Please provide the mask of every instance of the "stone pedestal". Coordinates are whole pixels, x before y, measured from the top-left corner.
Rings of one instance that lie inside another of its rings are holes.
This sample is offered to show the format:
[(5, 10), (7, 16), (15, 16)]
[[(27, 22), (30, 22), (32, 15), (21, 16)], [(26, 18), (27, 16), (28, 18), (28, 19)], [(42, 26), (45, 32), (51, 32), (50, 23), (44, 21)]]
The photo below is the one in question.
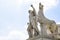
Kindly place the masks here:
[(40, 35), (32, 38), (26, 39), (29, 40), (54, 40), (52, 36), (48, 35), (50, 36), (45, 35), (45, 36)]
[[(51, 40), (53, 39), (42, 38), (44, 39), (40, 38), (36, 38), (38, 39), (31, 39), (34, 40)], [(29, 38), (28, 40), (30, 40)]]
[(47, 35), (47, 31), (45, 30), (47, 30), (45, 25), (43, 24), (40, 25), (41, 29), (41, 35), (44, 36), (42, 35)]

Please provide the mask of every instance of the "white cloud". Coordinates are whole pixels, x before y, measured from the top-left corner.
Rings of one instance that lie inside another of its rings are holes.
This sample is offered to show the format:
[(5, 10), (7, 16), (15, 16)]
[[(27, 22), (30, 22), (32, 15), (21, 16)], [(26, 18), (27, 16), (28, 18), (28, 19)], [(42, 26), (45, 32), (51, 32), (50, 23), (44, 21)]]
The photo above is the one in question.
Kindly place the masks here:
[(9, 36), (4, 36), (0, 37), (0, 40), (26, 40), (27, 34), (26, 36), (23, 32), (16, 30), (11, 31), (8, 35)]
[(10, 38), (8, 39), (15, 40), (24, 40), (26, 38), (23, 36), (27, 36), (25, 34), (20, 31), (14, 31), (16, 30), (12, 31), (11, 31), (8, 36)]
[(57, 24), (60, 24), (60, 22), (57, 22)]
[[(39, 7), (38, 6), (40, 1), (44, 6), (44, 9), (45, 11), (57, 5), (58, 4), (58, 0), (17, 0), (13, 1), (11, 0), (11, 2), (9, 1), (11, 4), (8, 6), (16, 5), (17, 7), (23, 4), (24, 3), (28, 4), (26, 3), (31, 4), (35, 5), (34, 6), (37, 10), (37, 12)], [(1, 37), (0, 35), (0, 40), (23, 40), (27, 39), (27, 35), (25, 35), (25, 32), (22, 32), (23, 30), (22, 31), (14, 30), (10, 32), (9, 32), (8, 36), (3, 36)], [(26, 25), (25, 27), (27, 27)], [(9, 29), (9, 28), (8, 27), (8, 29)]]
[(1, 36), (0, 39), (1, 40), (8, 40), (6, 36), (5, 37)]
[(19, 6), (23, 3), (23, 0), (16, 0), (16, 5)]
[(44, 8), (46, 9), (44, 9), (45, 11), (56, 6), (57, 6), (58, 2), (58, 0), (43, 0), (42, 3), (44, 4)]
[(28, 3), (33, 4), (36, 9), (37, 12), (39, 7), (38, 6), (40, 2), (44, 5), (44, 12), (49, 9), (53, 7), (57, 6), (57, 5), (59, 2), (59, 0), (25, 0), (25, 3)]

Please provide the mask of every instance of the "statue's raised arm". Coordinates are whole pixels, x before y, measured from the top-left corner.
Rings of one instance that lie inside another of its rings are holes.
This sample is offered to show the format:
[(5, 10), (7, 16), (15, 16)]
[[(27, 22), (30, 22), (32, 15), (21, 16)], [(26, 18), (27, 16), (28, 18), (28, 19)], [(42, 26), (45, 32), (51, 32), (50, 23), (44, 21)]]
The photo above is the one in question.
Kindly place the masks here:
[(33, 6), (32, 4), (31, 6), (33, 10), (33, 16), (36, 16), (36, 12), (34, 7)]
[[(35, 30), (30, 33), (35, 32), (33, 34), (34, 37), (39, 35), (39, 30), (37, 26), (36, 16), (36, 12), (34, 7), (33, 6), (32, 4), (31, 6), (33, 10), (29, 10), (28, 13), (29, 11), (29, 22), (31, 23), (30, 27), (32, 24), (33, 29), (33, 30)], [(29, 30), (32, 29), (32, 28), (27, 29)], [(28, 31), (28, 32), (29, 32), (30, 31)]]

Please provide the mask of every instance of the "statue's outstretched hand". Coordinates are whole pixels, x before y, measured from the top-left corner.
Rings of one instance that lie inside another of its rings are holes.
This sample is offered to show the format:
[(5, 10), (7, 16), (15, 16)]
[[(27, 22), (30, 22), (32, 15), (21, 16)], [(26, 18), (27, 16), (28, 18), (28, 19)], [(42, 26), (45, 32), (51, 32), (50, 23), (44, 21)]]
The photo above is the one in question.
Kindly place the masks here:
[(33, 5), (30, 6), (33, 8)]
[(33, 10), (34, 12), (35, 10), (35, 9), (32, 4), (31, 6)]

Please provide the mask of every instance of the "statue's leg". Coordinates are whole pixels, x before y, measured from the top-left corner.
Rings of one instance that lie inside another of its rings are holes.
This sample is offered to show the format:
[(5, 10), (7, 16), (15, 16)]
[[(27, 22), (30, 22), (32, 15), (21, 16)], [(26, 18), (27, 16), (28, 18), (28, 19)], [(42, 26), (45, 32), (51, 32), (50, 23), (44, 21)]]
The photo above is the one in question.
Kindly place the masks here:
[(36, 20), (33, 20), (32, 23), (34, 31), (34, 35), (39, 35), (39, 30), (38, 29)]
[(39, 34), (38, 30), (37, 32), (35, 28), (34, 30), (34, 36), (40, 35)]
[(42, 36), (46, 36), (47, 34), (47, 29), (45, 24), (40, 24), (41, 30), (41, 34)]
[(50, 26), (50, 31), (52, 34), (52, 35), (54, 38), (57, 37), (58, 29), (56, 24), (54, 23), (53, 22)]
[(53, 24), (54, 28), (54, 29), (53, 33), (55, 38), (57, 37), (58, 29), (56, 24)]
[(33, 36), (33, 29), (31, 24), (27, 26), (29, 27), (27, 29), (29, 37), (30, 38), (34, 37)]
[(33, 29), (32, 29), (28, 30), (29, 39), (30, 38), (34, 37), (33, 36)]

